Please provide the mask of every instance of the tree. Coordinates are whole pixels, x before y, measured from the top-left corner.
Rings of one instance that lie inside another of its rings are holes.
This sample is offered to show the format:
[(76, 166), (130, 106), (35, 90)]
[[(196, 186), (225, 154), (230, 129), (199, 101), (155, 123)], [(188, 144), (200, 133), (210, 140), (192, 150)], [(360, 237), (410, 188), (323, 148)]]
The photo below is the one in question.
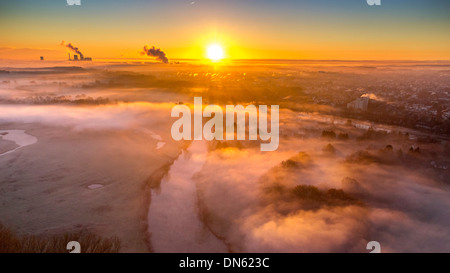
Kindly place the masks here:
[(346, 133), (339, 133), (338, 137), (336, 137), (340, 140), (347, 140), (349, 139), (349, 135)]
[(336, 134), (333, 130), (327, 131), (329, 130), (323, 130), (322, 133), (322, 137), (325, 138), (329, 138), (336, 139)]
[(335, 147), (331, 144), (330, 143), (328, 144), (323, 148), (323, 152), (326, 153), (331, 154), (335, 154), (336, 152), (336, 151)]

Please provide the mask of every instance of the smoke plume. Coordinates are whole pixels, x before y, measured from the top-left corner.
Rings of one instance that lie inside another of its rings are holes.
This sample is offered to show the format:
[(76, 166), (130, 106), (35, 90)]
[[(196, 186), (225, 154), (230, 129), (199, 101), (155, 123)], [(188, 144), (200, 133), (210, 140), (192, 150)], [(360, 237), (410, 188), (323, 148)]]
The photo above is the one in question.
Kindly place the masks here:
[(84, 56), (79, 49), (79, 48), (71, 44), (72, 43), (65, 44), (65, 41), (62, 41), (61, 44), (63, 46), (65, 46), (78, 54), (79, 54), (81, 59), (85, 58), (84, 57)]
[(164, 63), (168, 63), (168, 59), (166, 56), (165, 52), (164, 52), (159, 48), (155, 48), (155, 46), (150, 47), (147, 45), (145, 45), (142, 52), (141, 53), (140, 51), (141, 55), (145, 55), (154, 57)]

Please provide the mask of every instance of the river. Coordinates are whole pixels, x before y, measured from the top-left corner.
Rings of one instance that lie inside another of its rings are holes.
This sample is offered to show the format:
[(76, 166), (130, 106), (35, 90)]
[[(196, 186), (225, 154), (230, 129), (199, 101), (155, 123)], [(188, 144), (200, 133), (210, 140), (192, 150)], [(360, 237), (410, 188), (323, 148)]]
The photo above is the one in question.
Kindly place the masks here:
[(193, 141), (187, 151), (182, 153), (171, 167), (167, 176), (161, 182), (160, 190), (152, 190), (151, 202), (148, 214), (148, 231), (151, 235), (151, 242), (154, 251), (166, 253), (177, 252), (187, 253), (212, 252), (227, 252), (227, 248), (223, 242), (217, 238), (207, 229), (199, 218), (197, 203), (197, 190), (193, 175), (201, 170), (207, 158), (207, 148), (206, 141)]

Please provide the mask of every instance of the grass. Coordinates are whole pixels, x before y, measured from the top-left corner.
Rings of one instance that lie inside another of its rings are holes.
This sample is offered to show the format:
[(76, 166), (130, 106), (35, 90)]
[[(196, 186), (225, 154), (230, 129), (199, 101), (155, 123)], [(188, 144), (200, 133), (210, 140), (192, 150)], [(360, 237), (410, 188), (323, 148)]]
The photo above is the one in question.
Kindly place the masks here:
[(81, 249), (81, 253), (115, 253), (119, 252), (121, 245), (120, 240), (116, 237), (105, 238), (89, 232), (68, 233), (48, 236), (26, 235), (18, 235), (9, 229), (0, 224), (0, 253), (69, 253), (72, 249), (66, 249), (67, 243), (71, 241), (76, 241), (80, 243)]

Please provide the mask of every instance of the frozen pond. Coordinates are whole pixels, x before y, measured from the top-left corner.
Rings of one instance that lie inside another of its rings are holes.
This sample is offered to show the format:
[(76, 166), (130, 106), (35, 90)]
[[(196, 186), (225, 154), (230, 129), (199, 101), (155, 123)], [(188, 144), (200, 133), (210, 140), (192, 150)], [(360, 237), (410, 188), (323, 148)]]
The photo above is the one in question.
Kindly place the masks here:
[(33, 136), (26, 133), (25, 134), (25, 130), (0, 130), (0, 137), (4, 140), (12, 141), (16, 143), (19, 147), (1, 154), (0, 155), (1, 156), (11, 153), (23, 147), (36, 143), (38, 140), (37, 138)]

